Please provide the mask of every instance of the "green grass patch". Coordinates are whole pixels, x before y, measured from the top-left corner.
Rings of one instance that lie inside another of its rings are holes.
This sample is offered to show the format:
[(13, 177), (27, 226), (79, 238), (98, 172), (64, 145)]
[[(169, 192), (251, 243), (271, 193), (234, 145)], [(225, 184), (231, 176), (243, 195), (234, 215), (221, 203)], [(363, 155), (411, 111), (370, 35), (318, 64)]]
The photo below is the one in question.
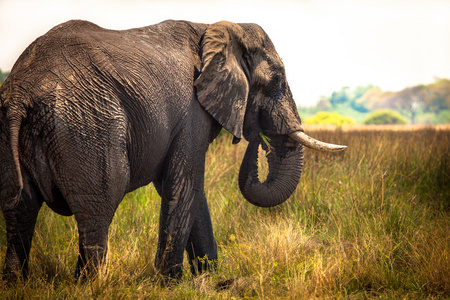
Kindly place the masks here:
[[(351, 130), (308, 130), (311, 136), (328, 142), (349, 145), (345, 152), (329, 154), (305, 149), (305, 167), (299, 186), (291, 198), (284, 204), (268, 209), (252, 206), (240, 194), (237, 181), (239, 167), (245, 151), (245, 141), (233, 146), (231, 135), (221, 135), (210, 148), (206, 162), (205, 185), (220, 255), (218, 272), (193, 278), (186, 265), (182, 281), (176, 285), (165, 286), (152, 265), (156, 250), (160, 199), (151, 184), (127, 195), (118, 209), (110, 229), (108, 258), (105, 271), (96, 278), (83, 282), (75, 282), (74, 275), (78, 246), (76, 223), (73, 217), (58, 216), (44, 206), (39, 216), (30, 259), (30, 280), (9, 285), (0, 280), (0, 299), (40, 298), (49, 299), (227, 299), (233, 298), (276, 299), (341, 298), (437, 299), (450, 297), (450, 134), (450, 129), (430, 127), (411, 131), (367, 129), (356, 127)], [(4, 260), (6, 246), (4, 221), (0, 217), (0, 260)], [(267, 165), (261, 151), (260, 168), (267, 173)]]

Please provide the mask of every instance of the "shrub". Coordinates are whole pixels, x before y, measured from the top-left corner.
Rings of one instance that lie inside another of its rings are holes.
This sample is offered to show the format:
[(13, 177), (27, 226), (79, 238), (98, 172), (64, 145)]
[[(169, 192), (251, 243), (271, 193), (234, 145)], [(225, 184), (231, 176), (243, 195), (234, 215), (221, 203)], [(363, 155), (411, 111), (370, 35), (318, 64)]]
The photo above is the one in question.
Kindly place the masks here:
[(443, 110), (438, 113), (434, 122), (432, 123), (439, 124), (450, 124), (450, 110)]
[(355, 122), (352, 118), (344, 116), (341, 115), (337, 113), (325, 112), (318, 112), (318, 113), (310, 118), (306, 119), (305, 122), (307, 124), (329, 124), (338, 126), (338, 127), (343, 125), (350, 124), (355, 124)]
[(384, 109), (380, 110), (377, 110), (369, 114), (367, 118), (363, 121), (363, 124), (381, 124), (379, 125), (386, 124), (406, 124), (407, 122), (405, 118), (397, 112), (389, 109)]

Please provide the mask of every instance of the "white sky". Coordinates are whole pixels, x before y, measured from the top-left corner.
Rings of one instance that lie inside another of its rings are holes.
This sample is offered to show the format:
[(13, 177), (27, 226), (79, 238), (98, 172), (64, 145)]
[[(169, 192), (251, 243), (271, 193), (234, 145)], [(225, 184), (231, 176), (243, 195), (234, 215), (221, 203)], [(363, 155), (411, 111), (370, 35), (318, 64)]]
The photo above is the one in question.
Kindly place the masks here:
[(270, 36), (285, 64), (289, 83), (297, 103), (301, 105), (311, 105), (317, 102), (321, 95), (327, 96), (344, 86), (352, 87), (370, 84), (379, 86), (384, 90), (400, 90), (408, 86), (435, 81), (435, 77), (450, 78), (450, 0), (254, 0), (177, 0), (13, 0), (0, 0), (0, 67), (3, 71), (10, 70), (21, 52), (36, 38), (58, 24), (71, 19), (85, 19), (111, 29), (124, 29), (149, 25), (168, 19), (181, 19), (197, 22), (212, 23), (222, 20), (237, 22), (252, 22), (260, 24)]

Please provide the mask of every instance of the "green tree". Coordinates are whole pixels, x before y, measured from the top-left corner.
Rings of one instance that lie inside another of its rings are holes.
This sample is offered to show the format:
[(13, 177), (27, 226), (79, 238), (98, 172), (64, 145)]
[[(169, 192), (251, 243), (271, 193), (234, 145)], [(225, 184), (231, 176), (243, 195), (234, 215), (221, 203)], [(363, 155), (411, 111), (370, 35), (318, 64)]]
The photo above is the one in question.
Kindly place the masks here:
[(361, 97), (369, 90), (373, 88), (375, 88), (377, 87), (370, 84), (366, 86), (358, 86), (353, 90), (353, 94), (352, 99), (355, 100)]
[(363, 124), (377, 124), (381, 125), (386, 124), (406, 124), (407, 122), (405, 118), (399, 113), (395, 111), (388, 109), (380, 109), (382, 110), (377, 110), (369, 114), (367, 118), (363, 121)]
[(385, 101), (385, 106), (396, 110), (400, 111), (409, 116), (411, 125), (415, 123), (417, 114), (421, 109), (425, 98), (427, 93), (427, 88), (423, 85), (416, 85), (418, 86), (410, 87), (406, 88), (401, 91), (394, 94)]
[(450, 124), (450, 110), (443, 110), (439, 112), (436, 117), (433, 121), (434, 124)]
[(366, 86), (358, 86), (353, 90), (352, 99), (350, 100), (350, 104), (353, 109), (359, 112), (363, 113), (370, 112), (369, 108), (364, 105), (365, 103), (361, 101), (357, 101), (360, 99), (370, 90), (376, 87), (372, 85), (368, 85)]
[(10, 72), (5, 72), (0, 69), (0, 86), (1, 86), (8, 76)]
[(336, 106), (336, 105), (345, 103), (349, 101), (349, 87), (344, 87), (340, 90), (336, 92), (333, 92), (329, 101), (330, 102), (332, 106)]
[(442, 110), (450, 110), (450, 79), (438, 79), (433, 83), (426, 86), (426, 94), (424, 95), (423, 106), (425, 111), (437, 113)]

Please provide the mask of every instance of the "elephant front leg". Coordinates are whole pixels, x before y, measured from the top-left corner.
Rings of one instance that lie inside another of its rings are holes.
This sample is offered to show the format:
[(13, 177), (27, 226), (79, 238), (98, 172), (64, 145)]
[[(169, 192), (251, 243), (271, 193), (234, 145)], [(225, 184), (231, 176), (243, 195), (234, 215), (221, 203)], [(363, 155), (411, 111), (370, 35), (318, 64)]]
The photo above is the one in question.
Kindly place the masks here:
[(162, 199), (160, 217), (158, 247), (155, 261), (155, 265), (162, 275), (180, 279), (182, 274), (183, 257), (196, 212), (197, 208), (195, 204), (195, 195), (192, 189), (192, 184), (189, 178), (180, 179), (180, 183), (174, 186), (175, 182), (169, 181), (163, 182), (161, 197)]
[(194, 123), (188, 123), (178, 134), (171, 146), (162, 168), (161, 178), (154, 183), (156, 188), (162, 199), (160, 216), (159, 237), (155, 265), (162, 275), (174, 278), (180, 278), (182, 274), (184, 253), (187, 249), (190, 262), (194, 264), (192, 268), (195, 272), (200, 270), (198, 266), (197, 257), (203, 258), (206, 256), (214, 261), (217, 257), (216, 245), (214, 240), (209, 212), (204, 191), (205, 157), (210, 136), (208, 127), (210, 123), (204, 122), (206, 128), (196, 129), (202, 119), (188, 119)]
[(199, 206), (186, 248), (192, 273), (195, 274), (199, 274), (205, 271), (215, 270), (217, 267), (217, 259), (218, 259), (216, 242), (214, 237), (211, 219), (206, 197), (203, 190), (197, 192), (199, 199)]

